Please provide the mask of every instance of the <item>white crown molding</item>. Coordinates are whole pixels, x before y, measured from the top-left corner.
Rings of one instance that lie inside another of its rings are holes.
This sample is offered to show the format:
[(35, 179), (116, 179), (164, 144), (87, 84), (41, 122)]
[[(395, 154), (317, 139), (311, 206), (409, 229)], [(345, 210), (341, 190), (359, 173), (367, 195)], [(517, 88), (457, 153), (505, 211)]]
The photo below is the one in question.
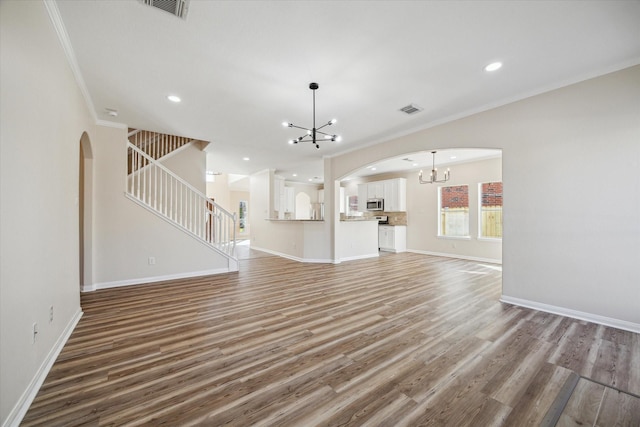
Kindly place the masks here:
[(372, 140), (365, 144), (339, 151), (325, 156), (329, 158), (333, 158), (368, 148), (383, 143), (391, 141), (451, 122), (478, 114), (495, 109), (556, 90), (561, 89), (576, 84), (611, 73), (623, 70), (640, 64), (640, 57), (636, 57), (629, 60), (624, 61), (593, 71), (588, 72), (557, 82), (501, 99), (464, 111), (441, 118), (404, 130), (387, 134)]
[(15, 427), (19, 426), (40, 389), (53, 365), (75, 328), (83, 314), (79, 307), (71, 319), (54, 345), (49, 352), (32, 379), (30, 383), (21, 396), (16, 404), (12, 409), (2, 425), (4, 427)]
[(128, 129), (127, 125), (123, 123), (115, 122), (99, 119), (96, 120), (96, 125), (120, 129)]
[(91, 116), (96, 123), (98, 122), (95, 107), (85, 83), (78, 64), (76, 58), (72, 45), (65, 27), (55, 0), (43, 0), (52, 23), (55, 29), (68, 62), (79, 88), (84, 98)]

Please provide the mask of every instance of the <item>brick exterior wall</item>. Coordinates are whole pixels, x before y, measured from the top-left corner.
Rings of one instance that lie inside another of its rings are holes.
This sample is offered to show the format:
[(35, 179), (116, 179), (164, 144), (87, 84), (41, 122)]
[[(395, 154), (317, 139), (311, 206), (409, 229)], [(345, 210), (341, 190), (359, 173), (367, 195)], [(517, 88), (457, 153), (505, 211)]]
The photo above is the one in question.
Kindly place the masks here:
[(441, 189), (441, 208), (469, 208), (468, 185), (461, 185), (457, 186), (443, 187)]
[(491, 183), (483, 183), (482, 186), (481, 200), (482, 206), (502, 206), (502, 191), (503, 187), (502, 182), (493, 182)]

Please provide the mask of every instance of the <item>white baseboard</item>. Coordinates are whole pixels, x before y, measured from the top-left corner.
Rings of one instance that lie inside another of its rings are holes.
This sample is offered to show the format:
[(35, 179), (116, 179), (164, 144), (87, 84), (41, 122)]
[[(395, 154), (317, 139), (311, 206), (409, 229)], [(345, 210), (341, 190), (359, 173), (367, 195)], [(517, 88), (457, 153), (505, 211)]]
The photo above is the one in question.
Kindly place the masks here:
[(334, 261), (330, 259), (301, 258), (284, 253), (279, 252), (251, 245), (251, 249), (256, 250), (278, 256), (295, 261), (305, 263), (334, 263)]
[(144, 284), (173, 280), (195, 277), (227, 273), (237, 271), (237, 264), (234, 269), (230, 268), (224, 268), (200, 271), (181, 273), (169, 275), (157, 276), (106, 282), (96, 283), (92, 285), (84, 285), (82, 292), (89, 292), (101, 289), (120, 287)]
[(636, 333), (640, 333), (640, 324), (618, 319), (611, 318), (594, 314), (556, 306), (550, 305), (543, 303), (502, 295), (499, 301), (506, 303), (550, 313), (586, 321)]
[(496, 259), (477, 257), (446, 253), (433, 252), (429, 251), (416, 250), (412, 249), (407, 249), (407, 252), (415, 253), (427, 255), (452, 258), (461, 259), (472, 261), (483, 262), (497, 264), (502, 264), (502, 259)]
[(50, 370), (57, 358), (83, 314), (79, 307), (77, 311), (73, 316), (54, 345), (49, 352), (37, 371), (27, 388), (23, 393), (20, 398), (3, 423), (1, 427), (18, 427), (24, 417), (46, 378)]
[(337, 262), (344, 262), (356, 260), (372, 258), (379, 257), (379, 253), (377, 252), (374, 254), (370, 254), (355, 256), (339, 258), (341, 259)]

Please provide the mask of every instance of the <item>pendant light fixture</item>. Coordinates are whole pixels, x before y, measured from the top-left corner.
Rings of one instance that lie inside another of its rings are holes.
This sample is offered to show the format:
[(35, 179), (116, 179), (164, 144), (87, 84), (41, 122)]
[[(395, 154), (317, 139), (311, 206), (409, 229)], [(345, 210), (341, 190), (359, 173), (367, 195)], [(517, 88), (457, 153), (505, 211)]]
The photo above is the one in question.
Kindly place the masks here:
[(283, 126), (293, 128), (304, 130), (305, 134), (295, 139), (289, 140), (289, 144), (297, 144), (303, 142), (311, 142), (318, 149), (320, 148), (318, 138), (335, 142), (336, 141), (340, 141), (340, 136), (333, 134), (329, 134), (321, 131), (321, 129), (336, 123), (336, 119), (333, 119), (316, 129), (315, 106), (315, 92), (319, 87), (318, 83), (311, 82), (308, 87), (313, 91), (313, 126), (311, 129), (298, 126), (288, 122), (282, 122)]
[(432, 168), (429, 180), (423, 180), (423, 172), (424, 171), (420, 170), (419, 175), (419, 184), (425, 184), (442, 183), (448, 181), (450, 177), (450, 171), (451, 170), (447, 169), (444, 174), (444, 179), (438, 180), (437, 174), (437, 170), (435, 167), (435, 157), (436, 151), (431, 151), (433, 159), (432, 164)]

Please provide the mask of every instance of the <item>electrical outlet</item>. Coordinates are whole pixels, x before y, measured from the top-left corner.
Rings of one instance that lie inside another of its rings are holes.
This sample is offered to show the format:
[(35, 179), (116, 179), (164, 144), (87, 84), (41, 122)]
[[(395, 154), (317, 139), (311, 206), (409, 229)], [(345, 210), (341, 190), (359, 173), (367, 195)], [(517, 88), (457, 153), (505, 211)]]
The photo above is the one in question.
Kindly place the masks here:
[(52, 323), (54, 319), (54, 309), (53, 305), (51, 305), (49, 311), (49, 323)]
[(33, 323), (32, 332), (33, 330), (32, 343), (34, 343), (36, 342), (36, 338), (38, 333), (38, 327), (37, 323)]
[(156, 264), (156, 260), (155, 257), (149, 257), (148, 260), (148, 264), (150, 265), (154, 265)]

